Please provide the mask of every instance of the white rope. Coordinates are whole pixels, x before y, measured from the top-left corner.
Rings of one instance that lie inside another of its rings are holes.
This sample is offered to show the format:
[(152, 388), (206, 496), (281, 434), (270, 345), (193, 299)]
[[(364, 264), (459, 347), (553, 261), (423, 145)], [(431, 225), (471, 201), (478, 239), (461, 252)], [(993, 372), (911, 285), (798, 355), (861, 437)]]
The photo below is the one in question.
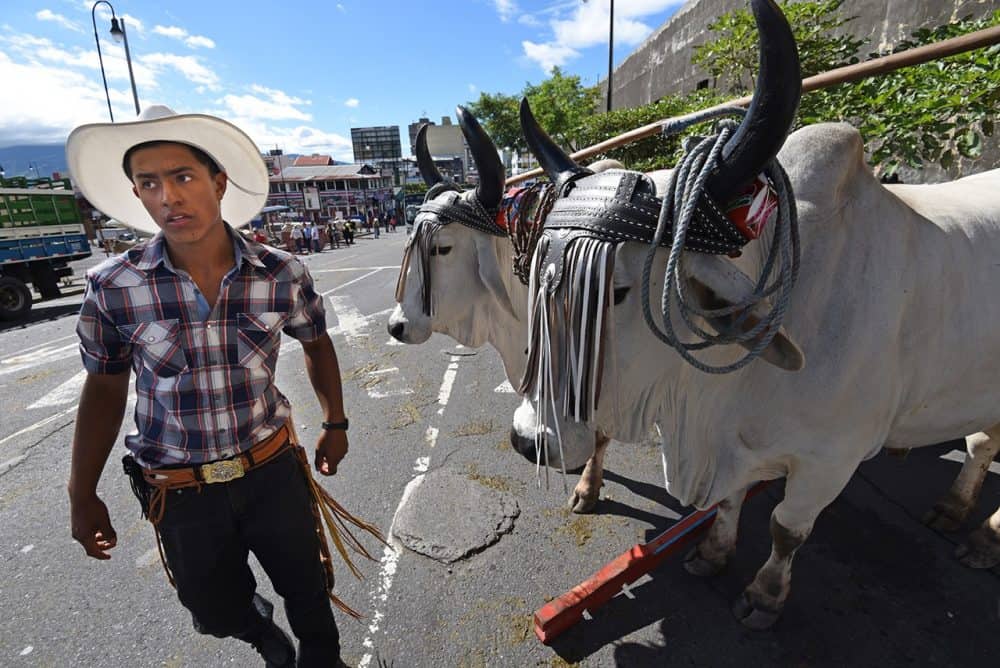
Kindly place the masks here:
[[(728, 119), (719, 123), (717, 136), (686, 143), (684, 156), (673, 173), (661, 209), (658, 224), (644, 264), (641, 287), (641, 300), (644, 319), (657, 338), (677, 350), (683, 359), (701, 371), (717, 374), (734, 372), (755, 359), (769, 346), (780, 327), (798, 274), (800, 253), (797, 220), (792, 191), (787, 175), (777, 161), (772, 159), (764, 170), (778, 194), (779, 210), (771, 245), (761, 274), (751, 294), (740, 302), (721, 309), (702, 309), (686, 298), (683, 277), (683, 261), (684, 241), (698, 202), (705, 190), (706, 181), (716, 168), (722, 151), (736, 127), (736, 123)], [(672, 242), (664, 278), (660, 307), (663, 331), (654, 322), (649, 304), (650, 276), (655, 253), (673, 219)], [(721, 345), (753, 343), (746, 355), (731, 364), (716, 366), (699, 361), (690, 351)], [(746, 114), (742, 108), (727, 108), (663, 126), (663, 134), (673, 134), (691, 125), (725, 115)], [(694, 322), (694, 316), (709, 319), (738, 314), (730, 330), (722, 334), (708, 332)], [(745, 333), (741, 326), (755, 306), (778, 293), (770, 312)], [(677, 304), (682, 321), (698, 341), (692, 343), (682, 342), (676, 332), (670, 311), (673, 303)], [(767, 284), (777, 261), (780, 265), (774, 283)]]

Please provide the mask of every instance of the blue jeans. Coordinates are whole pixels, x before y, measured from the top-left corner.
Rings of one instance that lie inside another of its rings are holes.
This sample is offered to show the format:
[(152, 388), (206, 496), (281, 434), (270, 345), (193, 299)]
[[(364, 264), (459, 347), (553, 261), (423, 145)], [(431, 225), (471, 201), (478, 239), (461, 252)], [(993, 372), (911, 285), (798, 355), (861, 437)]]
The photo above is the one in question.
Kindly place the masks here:
[(167, 563), (173, 573), (180, 602), (190, 611), (197, 631), (219, 637), (238, 636), (253, 626), (255, 613), (252, 603), (257, 584), (247, 562), (252, 550), (283, 601), (291, 629), (299, 641), (298, 666), (335, 666), (340, 653), (339, 634), (327, 593), (325, 572), (320, 561), (320, 548), (305, 474), (294, 452), (289, 449), (271, 461), (230, 482), (169, 491), (159, 527)]

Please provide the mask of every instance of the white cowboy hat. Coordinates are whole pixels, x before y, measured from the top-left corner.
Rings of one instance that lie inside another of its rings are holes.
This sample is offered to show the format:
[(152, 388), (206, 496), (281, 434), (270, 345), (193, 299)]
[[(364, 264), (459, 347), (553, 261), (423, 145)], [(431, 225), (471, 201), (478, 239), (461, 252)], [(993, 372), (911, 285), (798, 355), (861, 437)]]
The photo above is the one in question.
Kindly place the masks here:
[(85, 124), (76, 128), (69, 135), (66, 146), (67, 160), (72, 179), (89, 202), (101, 212), (127, 225), (154, 234), (160, 230), (133, 191), (133, 185), (125, 175), (122, 163), (125, 153), (134, 146), (148, 141), (170, 141), (197, 147), (210, 156), (228, 177), (228, 185), (221, 203), (222, 218), (236, 228), (254, 218), (265, 204), (269, 188), (268, 172), (258, 149), (252, 139), (235, 125), (216, 117), (200, 114), (178, 114), (164, 105), (153, 105), (145, 109), (134, 122)]

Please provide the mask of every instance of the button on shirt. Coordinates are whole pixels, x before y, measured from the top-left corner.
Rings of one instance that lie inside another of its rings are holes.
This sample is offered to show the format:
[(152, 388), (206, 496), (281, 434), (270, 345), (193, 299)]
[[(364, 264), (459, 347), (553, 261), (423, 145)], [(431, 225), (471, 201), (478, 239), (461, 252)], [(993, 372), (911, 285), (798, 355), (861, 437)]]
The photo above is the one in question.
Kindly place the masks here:
[(290, 416), (290, 404), (273, 383), (282, 332), (301, 341), (315, 340), (326, 330), (324, 307), (305, 266), (290, 254), (242, 239), (227, 225), (234, 247), (235, 266), (223, 279), (217, 303), (209, 306), (187, 273), (171, 265), (161, 234), (98, 266), (87, 273), (87, 289), (77, 327), (84, 367), (92, 374), (118, 374), (131, 367), (136, 375), (135, 423), (138, 433), (126, 436), (126, 445), (142, 466), (209, 463), (245, 451), (280, 428)]

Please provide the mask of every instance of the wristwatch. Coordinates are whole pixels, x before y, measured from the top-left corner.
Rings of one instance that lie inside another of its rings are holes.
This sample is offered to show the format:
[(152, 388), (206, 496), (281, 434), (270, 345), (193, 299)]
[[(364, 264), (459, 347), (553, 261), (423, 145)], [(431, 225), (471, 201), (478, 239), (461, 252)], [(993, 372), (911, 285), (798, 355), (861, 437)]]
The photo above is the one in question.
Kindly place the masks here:
[(346, 417), (342, 422), (328, 422), (326, 421), (322, 422), (322, 428), (325, 430), (341, 430), (346, 431), (349, 427), (349, 421)]

